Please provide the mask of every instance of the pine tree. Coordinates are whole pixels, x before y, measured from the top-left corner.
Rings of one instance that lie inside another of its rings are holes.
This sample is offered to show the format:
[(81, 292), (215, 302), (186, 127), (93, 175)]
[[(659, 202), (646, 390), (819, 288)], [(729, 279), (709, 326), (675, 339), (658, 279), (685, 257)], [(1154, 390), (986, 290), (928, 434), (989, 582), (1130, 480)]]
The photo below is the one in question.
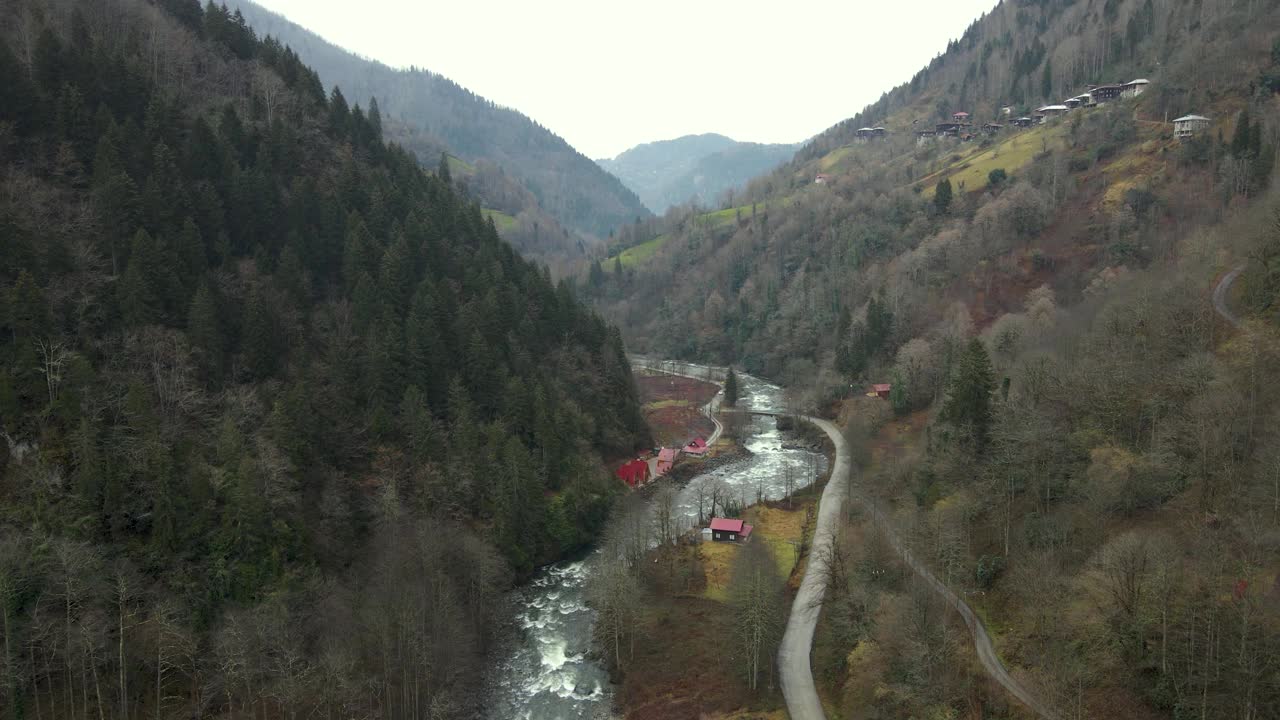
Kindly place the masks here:
[(225, 364), (225, 356), (227, 344), (216, 296), (208, 282), (201, 282), (190, 305), (187, 322), (187, 334), (204, 370), (213, 381), (220, 380)]
[(906, 414), (910, 410), (906, 385), (900, 374), (895, 372), (893, 376), (889, 399), (892, 408), (896, 415), (901, 416)]
[(452, 184), (451, 173), (449, 163), (449, 157), (447, 153), (442, 153), (438, 167), (437, 173), (437, 177), (447, 186)]
[(427, 404), (425, 396), (418, 386), (410, 384), (405, 391), (400, 404), (400, 421), (402, 430), (408, 441), (415, 462), (423, 463), (440, 457), (441, 443), (440, 430)]
[(952, 201), (953, 193), (952, 186), (949, 179), (943, 178), (936, 186), (935, 191), (934, 204), (936, 209), (939, 214), (946, 214)]
[(383, 133), (381, 115), (379, 107), (376, 98), (370, 97), (367, 119), (374, 143), (381, 143), (383, 139)]
[(736, 406), (739, 396), (739, 392), (738, 379), (734, 370), (730, 366), (724, 385), (724, 403), (731, 407)]
[(155, 241), (146, 230), (139, 230), (133, 238), (127, 268), (117, 288), (121, 310), (127, 323), (136, 326), (162, 322), (165, 316), (164, 268), (160, 251)]
[(30, 338), (49, 330), (49, 309), (42, 290), (29, 271), (23, 268), (14, 286), (9, 291), (8, 304), (8, 317), (0, 319), (11, 328), (16, 337)]
[(1053, 92), (1053, 78), (1050, 60), (1046, 59), (1042, 76), (1041, 85), (1041, 96), (1047, 101), (1052, 100)]
[(1249, 154), (1252, 148), (1252, 131), (1249, 111), (1247, 108), (1241, 111), (1239, 120), (1236, 126), (1230, 145), (1230, 149), (1231, 155), (1237, 158), (1244, 158)]
[(246, 301), (242, 331), (241, 346), (244, 357), (245, 367), (252, 379), (259, 380), (272, 376), (277, 366), (277, 336), (274, 322), (270, 311), (257, 288), (253, 288)]
[(992, 417), (991, 401), (995, 386), (994, 375), (987, 349), (979, 339), (973, 338), (965, 348), (954, 371), (946, 400), (940, 416), (943, 422), (947, 422), (968, 435), (972, 441), (974, 449), (979, 451), (984, 448), (988, 438)]

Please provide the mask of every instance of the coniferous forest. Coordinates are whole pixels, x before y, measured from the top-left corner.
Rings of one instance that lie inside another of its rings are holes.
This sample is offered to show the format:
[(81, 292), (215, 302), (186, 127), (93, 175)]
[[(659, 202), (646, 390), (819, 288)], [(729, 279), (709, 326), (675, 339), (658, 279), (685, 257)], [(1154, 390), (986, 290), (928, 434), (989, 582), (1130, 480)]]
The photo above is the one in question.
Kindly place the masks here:
[(446, 163), (430, 174), (406, 151), (383, 143), (379, 108), (325, 87), (288, 47), (255, 36), (238, 13), (192, 0), (19, 0), (5, 4), (0, 46), (0, 444), (0, 718), (320, 717), (473, 717), (497, 599), (513, 578), (584, 545), (603, 521), (614, 488), (601, 462), (648, 440), (619, 334), (540, 268), (519, 258), (473, 204), (453, 190)]

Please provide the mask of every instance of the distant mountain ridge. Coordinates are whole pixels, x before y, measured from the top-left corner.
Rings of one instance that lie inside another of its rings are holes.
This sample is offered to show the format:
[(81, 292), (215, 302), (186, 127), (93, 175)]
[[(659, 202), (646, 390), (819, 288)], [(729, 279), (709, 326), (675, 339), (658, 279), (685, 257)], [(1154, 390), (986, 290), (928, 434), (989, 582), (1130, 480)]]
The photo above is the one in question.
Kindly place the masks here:
[(771, 170), (792, 158), (800, 144), (765, 144), (737, 141), (720, 134), (709, 133), (638, 145), (611, 159), (597, 160), (598, 164), (618, 177), (640, 197), (647, 207), (660, 214), (672, 206), (691, 201), (707, 204), (715, 202), (722, 193), (729, 189), (742, 186), (753, 177)]
[(416, 68), (401, 70), (350, 53), (282, 16), (246, 0), (229, 0), (228, 7), (240, 10), (258, 35), (271, 35), (294, 50), (303, 61), (318, 72), (327, 89), (337, 85), (350, 102), (363, 104), (376, 97), (382, 113), (407, 127), (404, 143), (425, 163), (433, 164), (437, 158), (424, 155), (445, 146), (449, 152), (470, 163), (488, 161), (515, 178), (531, 192), (542, 209), (568, 227), (603, 239), (611, 230), (651, 214), (633, 191), (558, 136), (517, 111), (496, 104), (435, 73)]

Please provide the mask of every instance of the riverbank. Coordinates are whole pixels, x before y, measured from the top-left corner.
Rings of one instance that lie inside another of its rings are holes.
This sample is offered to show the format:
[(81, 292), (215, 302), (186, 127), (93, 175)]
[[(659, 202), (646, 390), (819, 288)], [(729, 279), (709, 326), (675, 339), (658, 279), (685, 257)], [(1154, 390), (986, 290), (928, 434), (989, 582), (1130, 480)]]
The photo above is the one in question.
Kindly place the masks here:
[[(646, 559), (639, 579), (644, 600), (637, 618), (634, 654), (616, 680), (614, 711), (628, 719), (786, 720), (787, 715), (772, 661), (762, 673), (759, 690), (752, 691), (747, 684), (737, 648), (737, 629), (730, 600), (732, 567), (746, 547), (736, 543), (698, 542), (696, 529), (675, 547), (654, 548)], [(784, 584), (779, 609), (779, 632), (804, 573), (814, 532), (817, 504), (829, 476), (830, 461), (815, 466), (816, 475), (788, 498), (770, 499), (748, 506), (740, 517), (755, 527), (750, 542), (766, 547)], [(818, 441), (820, 432), (806, 426), (773, 441), (778, 452), (831, 451)], [(740, 463), (755, 456), (739, 447)], [(715, 477), (704, 467), (697, 477)]]

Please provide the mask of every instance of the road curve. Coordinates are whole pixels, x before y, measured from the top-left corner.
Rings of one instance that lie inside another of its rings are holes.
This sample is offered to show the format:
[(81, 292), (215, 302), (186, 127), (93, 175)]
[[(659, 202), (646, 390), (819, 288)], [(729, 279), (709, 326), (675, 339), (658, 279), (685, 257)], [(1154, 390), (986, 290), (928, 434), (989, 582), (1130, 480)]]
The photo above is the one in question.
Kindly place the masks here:
[(1240, 264), (1224, 275), (1214, 289), (1212, 295), (1213, 306), (1218, 315), (1234, 327), (1238, 327), (1240, 323), (1239, 319), (1230, 309), (1227, 302), (1227, 297), (1232, 284), (1246, 268), (1246, 264)]
[(807, 568), (795, 598), (778, 654), (778, 661), (781, 686), (791, 720), (825, 720), (825, 714), (817, 693), (811, 667), (811, 648), (822, 599), (825, 589), (826, 563), (841, 509), (847, 496), (851, 470), (851, 462), (844, 435), (835, 424), (821, 418), (805, 417), (808, 421), (825, 431), (835, 447), (835, 458), (831, 475), (820, 500), (814, 537)]
[(992, 639), (982, 622), (967, 603), (936, 577), (928, 567), (911, 553), (874, 503), (867, 501), (867, 505), (874, 519), (896, 552), (909, 567), (937, 593), (943, 597), (961, 616), (971, 633), (979, 660), (989, 676), (997, 682), (1029, 709), (1046, 720), (1058, 720), (1059, 716), (1017, 680), (1011, 676), (996, 653)]

